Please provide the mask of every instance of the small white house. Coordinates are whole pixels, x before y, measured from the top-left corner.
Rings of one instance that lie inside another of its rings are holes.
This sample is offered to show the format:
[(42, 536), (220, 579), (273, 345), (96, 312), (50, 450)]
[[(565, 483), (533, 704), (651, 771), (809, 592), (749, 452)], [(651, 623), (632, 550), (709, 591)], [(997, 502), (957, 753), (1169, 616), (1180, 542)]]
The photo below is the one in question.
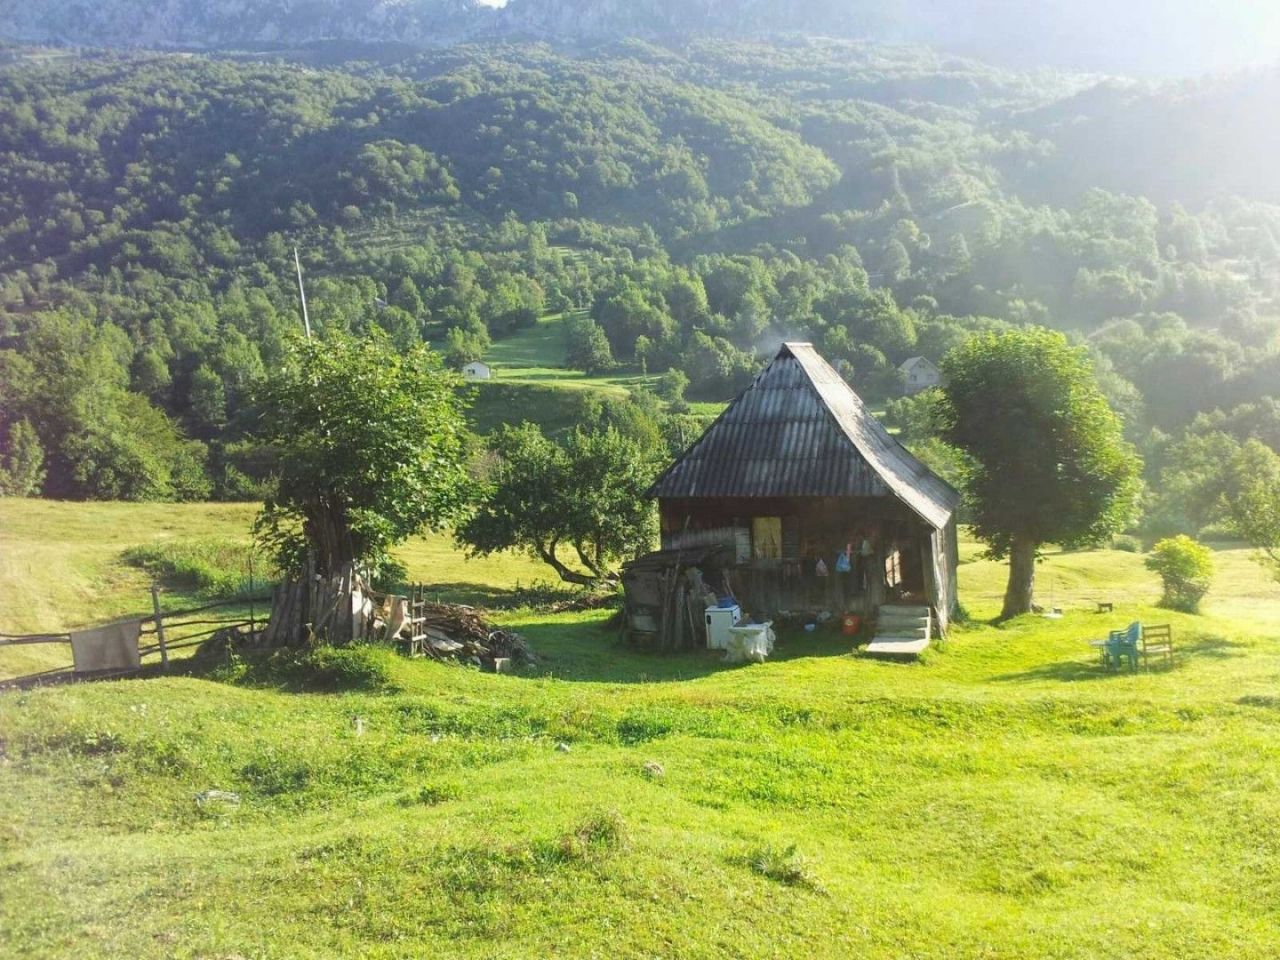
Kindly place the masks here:
[(903, 376), (904, 394), (913, 395), (928, 389), (939, 386), (942, 382), (941, 372), (936, 365), (924, 357), (919, 356), (908, 359), (900, 365), (899, 369)]
[(471, 380), (488, 380), (492, 378), (492, 368), (487, 364), (482, 361), (474, 361), (463, 367), (462, 371), (464, 379)]

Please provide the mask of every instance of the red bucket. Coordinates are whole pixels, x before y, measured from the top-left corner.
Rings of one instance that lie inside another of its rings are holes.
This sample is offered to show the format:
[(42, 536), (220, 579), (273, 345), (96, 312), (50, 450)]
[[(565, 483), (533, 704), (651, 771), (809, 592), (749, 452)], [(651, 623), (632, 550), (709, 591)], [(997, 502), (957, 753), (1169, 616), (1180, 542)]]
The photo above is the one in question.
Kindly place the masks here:
[(855, 614), (846, 614), (842, 617), (841, 624), (842, 634), (846, 636), (852, 636), (857, 634), (861, 627), (862, 620), (860, 616)]

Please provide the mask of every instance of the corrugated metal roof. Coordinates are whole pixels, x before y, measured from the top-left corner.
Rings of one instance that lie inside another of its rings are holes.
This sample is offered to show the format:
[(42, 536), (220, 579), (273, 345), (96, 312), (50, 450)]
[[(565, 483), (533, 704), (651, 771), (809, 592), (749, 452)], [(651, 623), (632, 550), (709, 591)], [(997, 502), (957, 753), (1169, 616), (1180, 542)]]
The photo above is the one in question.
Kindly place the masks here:
[(959, 494), (905, 449), (870, 412), (859, 397), (809, 343), (787, 343), (747, 390), (732, 402), (700, 439), (657, 480), (648, 493), (658, 498), (846, 496), (851, 497), (897, 497), (923, 519), (940, 530), (949, 523), (959, 502)]

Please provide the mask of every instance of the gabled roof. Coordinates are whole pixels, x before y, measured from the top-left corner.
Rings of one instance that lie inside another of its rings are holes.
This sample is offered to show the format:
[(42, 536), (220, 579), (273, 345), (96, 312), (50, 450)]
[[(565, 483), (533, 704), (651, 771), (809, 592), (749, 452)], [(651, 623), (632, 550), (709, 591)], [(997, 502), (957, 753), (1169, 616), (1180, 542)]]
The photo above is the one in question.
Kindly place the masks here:
[(917, 356), (908, 359), (899, 366), (899, 369), (904, 372), (908, 372), (913, 368), (921, 364), (926, 365), (936, 371), (938, 370), (937, 366), (927, 358), (922, 356)]
[(659, 498), (780, 497), (896, 497), (936, 529), (947, 526), (959, 503), (959, 494), (912, 455), (885, 428), (831, 366), (808, 343), (787, 343), (747, 390), (737, 397), (696, 443), (655, 482), (648, 494)]

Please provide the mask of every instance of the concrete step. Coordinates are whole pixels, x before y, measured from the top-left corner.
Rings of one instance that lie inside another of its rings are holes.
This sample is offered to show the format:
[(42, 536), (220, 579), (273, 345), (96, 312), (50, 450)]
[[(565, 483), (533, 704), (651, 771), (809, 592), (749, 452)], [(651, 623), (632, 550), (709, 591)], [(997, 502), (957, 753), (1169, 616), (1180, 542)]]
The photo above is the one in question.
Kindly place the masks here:
[(893, 656), (917, 656), (927, 648), (930, 642), (928, 638), (921, 639), (915, 638), (878, 637), (864, 649), (870, 654)]
[(931, 622), (931, 617), (924, 617), (894, 613), (890, 614), (881, 613), (876, 622), (882, 627), (889, 624), (911, 628), (927, 628)]
[(895, 630), (890, 631), (879, 631), (875, 636), (874, 640), (915, 640), (922, 639), (928, 641), (930, 638), (928, 631), (922, 630), (913, 631)]
[(931, 616), (931, 607), (924, 605), (900, 604), (885, 604), (880, 606), (879, 611), (880, 615), (899, 612), (904, 613), (908, 613), (915, 616)]

